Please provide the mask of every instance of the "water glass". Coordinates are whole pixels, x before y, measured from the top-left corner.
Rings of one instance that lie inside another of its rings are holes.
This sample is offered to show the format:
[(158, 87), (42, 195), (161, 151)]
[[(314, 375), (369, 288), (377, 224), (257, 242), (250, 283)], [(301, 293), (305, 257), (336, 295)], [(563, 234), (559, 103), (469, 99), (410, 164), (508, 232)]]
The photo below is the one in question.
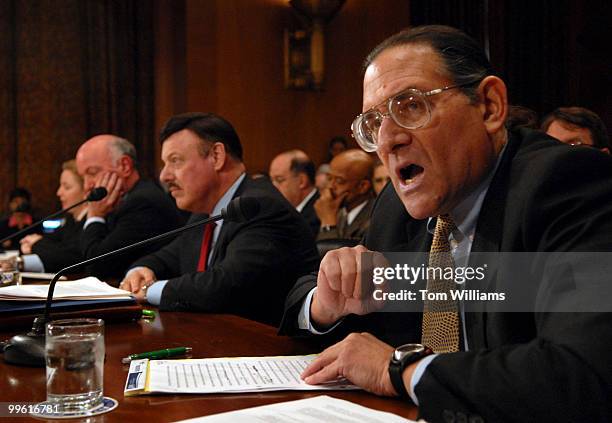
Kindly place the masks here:
[(105, 352), (104, 335), (104, 321), (100, 319), (66, 319), (53, 321), (47, 324), (45, 346), (47, 387), (47, 401), (60, 413), (71, 413), (89, 411), (101, 405), (103, 396), (103, 369)]
[(19, 270), (17, 261), (18, 255), (13, 255), (9, 256), (3, 255), (3, 257), (0, 257), (0, 287), (5, 286), (13, 285), (17, 285), (21, 284), (21, 274)]

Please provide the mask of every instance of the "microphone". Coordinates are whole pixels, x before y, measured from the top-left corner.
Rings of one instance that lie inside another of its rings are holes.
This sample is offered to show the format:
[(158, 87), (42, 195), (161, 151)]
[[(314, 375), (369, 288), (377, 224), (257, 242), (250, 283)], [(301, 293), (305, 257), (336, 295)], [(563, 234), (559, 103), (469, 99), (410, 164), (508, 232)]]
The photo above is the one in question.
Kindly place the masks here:
[(45, 324), (50, 321), (50, 312), (54, 289), (57, 281), (61, 276), (70, 271), (75, 270), (83, 266), (107, 259), (136, 248), (176, 235), (192, 228), (219, 220), (238, 222), (244, 222), (253, 218), (259, 213), (260, 203), (258, 199), (253, 197), (237, 197), (230, 202), (226, 208), (221, 210), (221, 214), (204, 219), (167, 232), (97, 256), (64, 268), (55, 274), (50, 283), (47, 296), (44, 315), (35, 317), (31, 331), (26, 334), (17, 335), (6, 341), (3, 350), (5, 363), (36, 367), (45, 367), (44, 345), (45, 341)]
[(0, 245), (4, 242), (13, 238), (17, 237), (22, 234), (27, 232), (33, 228), (39, 225), (45, 221), (53, 218), (63, 214), (76, 207), (86, 202), (92, 201), (98, 201), (106, 197), (107, 193), (106, 188), (102, 187), (97, 187), (92, 189), (88, 196), (84, 199), (72, 205), (67, 208), (54, 213), (30, 225), (25, 228), (2, 239), (0, 239)]

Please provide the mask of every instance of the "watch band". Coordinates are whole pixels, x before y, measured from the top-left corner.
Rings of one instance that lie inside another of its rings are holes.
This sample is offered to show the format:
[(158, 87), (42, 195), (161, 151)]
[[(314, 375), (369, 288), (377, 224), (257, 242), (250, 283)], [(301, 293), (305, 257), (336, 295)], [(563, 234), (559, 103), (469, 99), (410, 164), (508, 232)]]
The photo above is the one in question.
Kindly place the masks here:
[(400, 397), (410, 399), (407, 388), (404, 383), (403, 378), (403, 372), (409, 365), (434, 352), (428, 347), (417, 344), (412, 344), (415, 351), (404, 353), (405, 355), (398, 361), (395, 356), (396, 352), (404, 346), (398, 347), (398, 349), (392, 354), (388, 369), (391, 382), (394, 388)]

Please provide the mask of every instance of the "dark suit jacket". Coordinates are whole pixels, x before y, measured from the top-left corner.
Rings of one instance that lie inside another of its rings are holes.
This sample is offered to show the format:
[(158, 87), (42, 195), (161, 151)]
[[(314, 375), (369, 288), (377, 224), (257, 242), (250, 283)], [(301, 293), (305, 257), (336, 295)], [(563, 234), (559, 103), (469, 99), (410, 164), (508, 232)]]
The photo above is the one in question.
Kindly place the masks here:
[[(416, 387), (420, 416), (430, 422), (479, 420), (484, 421), (612, 421), (612, 367), (608, 356), (612, 346), (612, 321), (610, 313), (491, 313), (486, 308), (464, 314), (470, 351), (439, 355), (429, 366)], [(592, 149), (565, 146), (538, 132), (523, 130), (511, 136), (504, 155), (487, 193), (478, 219), (472, 252), (612, 251), (612, 158)], [(381, 197), (365, 242), (370, 249), (393, 250), (403, 247), (403, 251), (428, 251), (432, 239), (426, 230), (426, 221), (401, 220), (397, 197), (388, 188)], [(371, 328), (373, 333), (395, 344), (420, 341), (420, 316), (415, 313), (400, 316), (381, 312), (359, 318), (353, 316), (341, 325), (344, 331)], [(301, 279), (288, 298), (282, 331), (295, 333), (295, 318), (304, 295), (317, 281)], [(542, 298), (557, 288), (553, 285), (538, 284), (532, 288)], [(604, 284), (609, 275), (599, 274), (593, 285)], [(584, 301), (599, 293), (583, 288)], [(504, 282), (495, 276), (488, 283), (498, 284)], [(391, 234), (388, 227), (391, 218), (396, 220)], [(402, 337), (401, 323), (408, 329)], [(576, 290), (565, 295), (578, 295)], [(562, 289), (554, 295), (564, 295)]]
[(347, 224), (346, 217), (342, 217), (339, 210), (338, 215), (339, 216), (336, 228), (326, 232), (319, 232), (316, 240), (333, 239), (350, 239), (359, 241), (362, 239), (368, 228), (370, 223), (370, 216), (372, 212), (375, 201), (375, 198), (370, 198), (364, 207), (357, 215), (350, 225)]
[[(175, 228), (179, 225), (179, 216), (176, 208), (168, 196), (156, 185), (151, 181), (141, 179), (129, 192), (125, 194), (115, 211), (106, 217), (106, 223), (93, 223), (87, 226), (81, 233), (80, 243), (83, 256), (87, 259), (154, 236)], [(166, 242), (154, 244), (125, 253), (92, 265), (87, 271), (100, 277), (123, 277), (130, 263), (147, 253), (156, 250)]]
[(64, 226), (52, 233), (46, 234), (37, 242), (32, 247), (32, 253), (38, 255), (42, 262), (46, 272), (56, 272), (63, 268), (84, 260), (80, 247), (80, 237), (84, 222), (84, 220), (76, 223), (71, 214), (66, 215)]
[[(255, 197), (260, 201), (260, 211), (256, 217), (246, 222), (224, 222), (213, 250), (207, 270), (203, 272), (196, 271), (204, 229), (198, 227), (184, 233), (171, 243), (157, 252), (135, 262), (133, 266), (146, 266), (153, 270), (158, 279), (169, 279), (162, 293), (160, 310), (215, 312), (238, 314), (249, 318), (276, 325), (281, 317), (285, 297), (297, 277), (312, 271), (318, 263), (318, 257), (314, 243), (314, 238), (305, 222), (296, 211), (268, 181), (245, 178), (234, 196)], [(203, 215), (194, 215), (190, 221), (202, 220)]]
[(310, 228), (315, 238), (319, 232), (320, 226), (320, 221), (318, 217), (314, 208), (314, 204), (321, 194), (317, 191), (305, 205), (300, 214), (306, 222)]

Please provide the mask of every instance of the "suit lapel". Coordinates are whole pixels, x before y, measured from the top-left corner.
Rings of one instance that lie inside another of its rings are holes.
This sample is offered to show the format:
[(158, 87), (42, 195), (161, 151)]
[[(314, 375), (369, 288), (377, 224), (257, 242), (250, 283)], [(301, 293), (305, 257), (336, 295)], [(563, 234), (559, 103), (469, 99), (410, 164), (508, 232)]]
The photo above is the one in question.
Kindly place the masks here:
[[(212, 267), (216, 261), (219, 255), (220, 247), (224, 245), (227, 242), (226, 239), (231, 239), (233, 236), (233, 232), (237, 223), (231, 222), (226, 222), (224, 221), (220, 232), (216, 242), (213, 247), (212, 256), (209, 262), (209, 266)], [(248, 184), (250, 183), (250, 178), (247, 174), (244, 179), (236, 191), (232, 199), (239, 197), (243, 192)]]
[[(471, 252), (476, 254), (470, 254), (469, 267), (478, 267), (486, 263), (488, 267), (487, 272), (487, 278), (483, 281), (481, 286), (474, 284), (469, 287), (473, 289), (481, 289), (486, 292), (493, 289), (497, 276), (496, 262), (501, 246), (506, 199), (509, 188), (510, 170), (513, 159), (520, 145), (520, 141), (509, 131), (509, 139), (501, 161), (488, 189), (479, 214)], [(466, 307), (465, 320), (468, 341), (470, 349), (487, 348), (486, 325), (487, 314), (483, 302), (477, 302)], [(492, 253), (494, 257), (488, 257)]]

